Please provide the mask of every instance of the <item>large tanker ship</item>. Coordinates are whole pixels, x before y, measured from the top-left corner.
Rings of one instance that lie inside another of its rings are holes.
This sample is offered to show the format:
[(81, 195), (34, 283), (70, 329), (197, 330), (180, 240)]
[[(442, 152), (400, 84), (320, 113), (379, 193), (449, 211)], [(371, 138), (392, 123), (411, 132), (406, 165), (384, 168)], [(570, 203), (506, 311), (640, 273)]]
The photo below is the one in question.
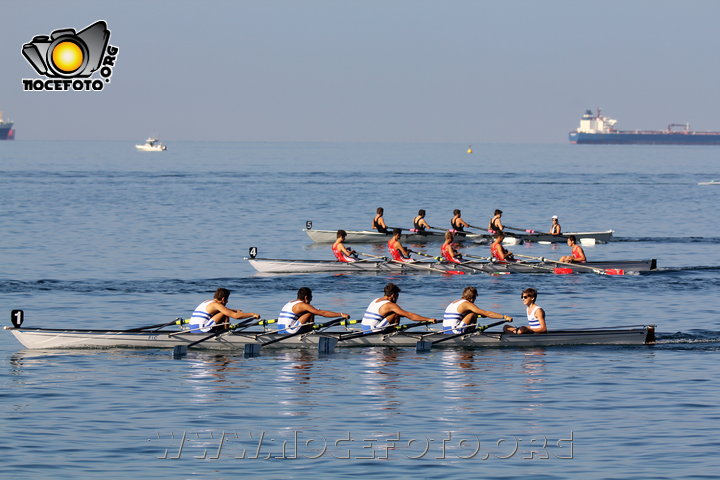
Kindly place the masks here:
[(639, 130), (631, 131), (616, 130), (614, 126), (618, 121), (602, 115), (599, 108), (595, 114), (588, 109), (580, 121), (580, 125), (576, 130), (569, 132), (569, 142), (579, 144), (653, 144), (676, 145), (720, 145), (720, 132), (701, 132), (691, 131), (689, 124), (669, 124), (667, 130), (661, 131), (643, 131)]
[(14, 139), (13, 122), (8, 121), (4, 121), (3, 118), (2, 112), (0, 112), (0, 140), (10, 140)]

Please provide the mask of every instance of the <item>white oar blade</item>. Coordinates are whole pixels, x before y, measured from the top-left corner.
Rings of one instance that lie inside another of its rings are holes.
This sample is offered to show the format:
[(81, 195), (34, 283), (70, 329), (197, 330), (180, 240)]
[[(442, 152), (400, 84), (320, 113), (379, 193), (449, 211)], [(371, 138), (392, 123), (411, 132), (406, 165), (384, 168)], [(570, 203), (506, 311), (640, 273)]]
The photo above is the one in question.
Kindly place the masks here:
[(592, 246), (596, 245), (596, 239), (594, 238), (580, 238), (579, 241), (582, 246)]
[(506, 245), (517, 245), (521, 242), (519, 238), (515, 237), (509, 237), (509, 236), (504, 238), (502, 243)]

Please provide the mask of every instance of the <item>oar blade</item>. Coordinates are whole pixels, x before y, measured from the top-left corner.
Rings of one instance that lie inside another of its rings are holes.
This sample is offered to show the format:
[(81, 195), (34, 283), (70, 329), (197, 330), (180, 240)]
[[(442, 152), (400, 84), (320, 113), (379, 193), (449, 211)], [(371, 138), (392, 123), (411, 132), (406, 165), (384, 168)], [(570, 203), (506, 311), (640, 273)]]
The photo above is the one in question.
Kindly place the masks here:
[(447, 270), (449, 271), (445, 272), (446, 274), (451, 275), (463, 275), (467, 272), (456, 270)]
[(610, 275), (624, 275), (625, 273), (623, 269), (605, 269), (605, 274)]
[(252, 344), (243, 344), (243, 354), (245, 358), (254, 357), (259, 356), (261, 352), (261, 348), (262, 348), (261, 344), (256, 343)]
[(430, 341), (425, 341), (421, 340), (421, 341), (416, 342), (416, 352), (427, 352), (431, 351), (432, 347), (432, 342)]
[(186, 345), (177, 345), (173, 347), (173, 349), (172, 354), (174, 359), (178, 359), (182, 358), (187, 354), (188, 348)]
[(574, 273), (572, 268), (562, 267), (557, 267), (553, 269), (553, 273), (561, 275), (566, 274), (570, 274)]
[(338, 339), (334, 337), (326, 337), (324, 336), (319, 338), (318, 345), (318, 354), (329, 354), (333, 353), (335, 347), (338, 341)]

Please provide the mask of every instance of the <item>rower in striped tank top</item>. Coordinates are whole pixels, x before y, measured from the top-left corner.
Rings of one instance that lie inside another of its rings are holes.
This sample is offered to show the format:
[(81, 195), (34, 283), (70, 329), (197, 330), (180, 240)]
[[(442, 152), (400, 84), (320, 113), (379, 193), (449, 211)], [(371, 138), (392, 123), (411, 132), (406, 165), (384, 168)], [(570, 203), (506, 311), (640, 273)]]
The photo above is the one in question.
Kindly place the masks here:
[(318, 309), (311, 305), (312, 297), (312, 290), (307, 287), (301, 287), (298, 291), (296, 299), (285, 304), (282, 308), (278, 316), (278, 333), (285, 334), (297, 333), (301, 331), (307, 332), (311, 331), (314, 324), (315, 315), (326, 317), (341, 317), (347, 319), (349, 318), (349, 314)]
[(226, 307), (231, 292), (227, 289), (223, 288), (218, 288), (215, 293), (213, 299), (207, 300), (199, 304), (192, 313), (189, 324), (189, 331), (193, 333), (214, 333), (227, 330), (229, 326), (229, 318), (237, 319), (260, 318), (260, 314), (249, 312), (244, 312), (239, 309), (231, 309)]
[(410, 320), (419, 322), (438, 323), (437, 319), (430, 318), (404, 310), (396, 303), (399, 297), (401, 291), (399, 287), (393, 283), (388, 283), (384, 288), (384, 296), (373, 300), (369, 305), (363, 317), (361, 326), (364, 333), (371, 333), (384, 330), (389, 327), (395, 326), (399, 324), (400, 319), (404, 317)]
[(463, 291), (461, 298), (450, 303), (446, 309), (444, 315), (442, 332), (448, 334), (471, 333), (477, 329), (477, 318), (484, 317), (498, 319), (502, 319), (508, 322), (512, 322), (512, 317), (477, 307), (474, 303), (477, 297), (477, 288), (468, 285)]
[(547, 328), (544, 309), (535, 303), (537, 298), (537, 291), (532, 288), (527, 288), (522, 292), (521, 297), (523, 303), (526, 307), (526, 312), (529, 326), (513, 327), (506, 325), (504, 329), (504, 333), (523, 334), (541, 334), (547, 332)]

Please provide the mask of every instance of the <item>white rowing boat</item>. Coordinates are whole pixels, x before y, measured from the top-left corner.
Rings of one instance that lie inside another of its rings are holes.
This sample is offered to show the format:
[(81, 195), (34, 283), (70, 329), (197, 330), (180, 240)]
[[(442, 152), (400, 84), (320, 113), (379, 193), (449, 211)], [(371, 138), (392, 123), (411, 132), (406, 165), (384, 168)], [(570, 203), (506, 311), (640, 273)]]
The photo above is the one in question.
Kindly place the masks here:
[(488, 273), (590, 273), (609, 270), (621, 270), (627, 273), (649, 272), (657, 268), (656, 259), (639, 260), (597, 261), (573, 265), (549, 261), (543, 262), (535, 261), (508, 263), (497, 263), (482, 261), (468, 261), (460, 264), (432, 261), (421, 261), (406, 263), (384, 260), (364, 260), (356, 262), (343, 262), (332, 260), (302, 260), (259, 258), (245, 258), (252, 267), (260, 273), (277, 274), (306, 273), (445, 273), (461, 271), (467, 273), (483, 272)]
[[(606, 243), (611, 240), (614, 230), (592, 232), (567, 232), (561, 235), (553, 235), (545, 233), (531, 233), (505, 232), (506, 237), (504, 243), (534, 242), (553, 243), (566, 243), (569, 235), (574, 235), (579, 242), (583, 244)], [(347, 235), (345, 243), (380, 243), (387, 242), (392, 237), (392, 233), (380, 233), (376, 231), (361, 231), (347, 230)], [(444, 232), (431, 231), (421, 232), (414, 232), (404, 229), (400, 240), (409, 243), (417, 243), (440, 242), (444, 241)], [(314, 243), (333, 243), (337, 237), (337, 230), (320, 230), (304, 228), (303, 230)], [(463, 232), (455, 234), (455, 241), (468, 241), (485, 244), (492, 242), (494, 237), (491, 233), (480, 233)]]
[[(188, 332), (108, 330), (29, 328), (5, 326), (26, 349), (97, 349), (120, 348), (159, 348), (172, 349), (185, 346), (198, 340), (204, 336)], [(198, 344), (194, 348), (216, 350), (243, 351), (246, 345), (268, 344), (265, 348), (317, 348), (323, 338), (330, 338), (335, 347), (416, 347), (417, 341), (436, 342), (449, 336), (432, 330), (408, 331), (386, 334), (358, 335), (352, 331), (328, 331), (299, 335), (269, 344), (283, 335), (268, 331), (243, 331), (226, 333)], [(485, 347), (522, 347), (592, 345), (634, 345), (651, 344), (655, 342), (654, 325), (552, 331), (544, 334), (521, 335), (492, 332), (473, 333), (438, 343), (438, 347), (480, 348)]]

